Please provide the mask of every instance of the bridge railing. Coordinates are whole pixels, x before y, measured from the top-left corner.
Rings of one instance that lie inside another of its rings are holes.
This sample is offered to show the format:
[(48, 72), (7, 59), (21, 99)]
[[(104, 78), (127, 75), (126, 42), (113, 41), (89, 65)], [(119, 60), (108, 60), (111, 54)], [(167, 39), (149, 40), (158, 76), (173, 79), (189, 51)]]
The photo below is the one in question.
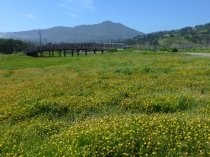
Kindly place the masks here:
[(39, 53), (46, 51), (62, 51), (71, 50), (78, 51), (82, 50), (87, 51), (102, 51), (110, 49), (121, 49), (125, 47), (126, 46), (122, 43), (61, 43), (59, 44), (51, 44), (41, 45), (29, 48), (26, 54), (30, 56), (38, 56), (38, 52)]

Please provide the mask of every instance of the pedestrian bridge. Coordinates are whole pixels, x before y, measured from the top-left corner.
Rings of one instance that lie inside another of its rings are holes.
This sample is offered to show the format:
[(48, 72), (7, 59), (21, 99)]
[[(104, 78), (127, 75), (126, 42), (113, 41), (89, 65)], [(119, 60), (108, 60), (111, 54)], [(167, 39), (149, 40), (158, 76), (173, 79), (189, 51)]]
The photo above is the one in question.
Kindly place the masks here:
[(104, 51), (114, 49), (121, 49), (125, 48), (125, 45), (122, 43), (61, 43), (59, 44), (51, 44), (41, 45), (29, 48), (27, 52), (26, 51), (26, 55), (36, 57), (41, 56), (39, 57), (44, 56), (44, 52), (49, 54), (49, 56), (55, 56), (55, 52), (58, 52), (59, 56), (62, 56), (62, 52), (64, 57), (66, 54), (70, 52), (72, 56), (73, 56), (75, 52), (78, 56), (80, 52), (84, 52), (86, 56), (88, 53), (89, 52), (93, 52), (94, 54), (98, 51), (99, 51), (103, 54)]

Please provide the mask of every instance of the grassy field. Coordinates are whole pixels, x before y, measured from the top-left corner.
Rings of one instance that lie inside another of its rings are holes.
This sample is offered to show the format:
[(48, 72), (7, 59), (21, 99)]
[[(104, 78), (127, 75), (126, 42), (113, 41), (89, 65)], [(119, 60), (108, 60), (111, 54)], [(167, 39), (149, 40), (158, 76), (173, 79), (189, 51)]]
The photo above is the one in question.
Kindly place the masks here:
[(210, 57), (194, 56), (188, 54), (174, 53), (159, 53), (131, 51), (124, 51), (120, 52), (74, 57), (55, 57), (33, 58), (22, 55), (0, 55), (0, 156), (70, 156), (75, 157), (86, 156), (90, 157), (99, 156), (109, 157), (114, 156), (185, 156), (206, 157), (210, 155), (210, 67)]

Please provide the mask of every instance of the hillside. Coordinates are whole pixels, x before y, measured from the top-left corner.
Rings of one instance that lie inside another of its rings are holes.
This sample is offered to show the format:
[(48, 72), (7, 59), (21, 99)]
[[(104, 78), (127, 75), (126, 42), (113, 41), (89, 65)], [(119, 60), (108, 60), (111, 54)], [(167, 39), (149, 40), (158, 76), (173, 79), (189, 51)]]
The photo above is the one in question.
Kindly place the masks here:
[(157, 48), (162, 49), (175, 48), (182, 49), (201, 48), (210, 47), (210, 23), (208, 23), (204, 25), (200, 25), (193, 27), (186, 27), (178, 30), (166, 31), (162, 31), (143, 35), (139, 35), (130, 40), (125, 41), (131, 45), (136, 46), (140, 48)]
[(37, 30), (25, 31), (21, 32), (3, 33), (0, 34), (0, 37), (9, 38), (19, 39), (24, 40), (35, 42), (39, 42), (40, 41), (40, 37), (39, 32), (40, 30), (41, 35), (42, 43), (46, 43), (53, 42), (51, 43), (68, 42), (89, 42), (93, 41), (102, 42), (113, 40), (123, 40), (132, 38), (138, 35), (142, 34), (142, 33), (135, 30), (127, 27), (119, 23), (115, 23), (110, 21), (106, 21), (99, 24), (89, 25), (82, 25), (74, 27), (56, 27), (48, 29)]

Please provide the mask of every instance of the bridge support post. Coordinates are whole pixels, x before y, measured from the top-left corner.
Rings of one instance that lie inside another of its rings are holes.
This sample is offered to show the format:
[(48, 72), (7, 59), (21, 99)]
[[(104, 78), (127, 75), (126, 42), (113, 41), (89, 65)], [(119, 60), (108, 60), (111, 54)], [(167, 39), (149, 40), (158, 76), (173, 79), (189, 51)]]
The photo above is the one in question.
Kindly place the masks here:
[(77, 50), (77, 56), (79, 56), (79, 51), (81, 50)]
[(102, 55), (104, 52), (103, 48), (101, 51)]
[(74, 53), (73, 48), (71, 51), (72, 56), (73, 58)]
[(64, 57), (66, 57), (66, 50), (64, 50)]
[(85, 49), (85, 54), (87, 57), (87, 49)]
[(96, 50), (95, 49), (93, 50), (94, 54), (96, 54)]

